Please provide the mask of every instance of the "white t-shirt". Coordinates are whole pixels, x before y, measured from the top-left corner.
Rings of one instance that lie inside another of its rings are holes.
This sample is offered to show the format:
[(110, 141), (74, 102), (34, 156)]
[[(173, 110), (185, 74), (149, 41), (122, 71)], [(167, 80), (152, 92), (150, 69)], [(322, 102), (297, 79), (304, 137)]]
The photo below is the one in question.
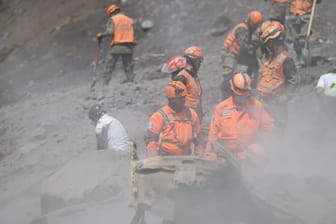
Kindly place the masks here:
[(327, 96), (336, 97), (336, 73), (329, 73), (325, 74), (320, 77), (316, 87), (320, 87), (324, 89), (324, 94)]
[[(103, 140), (106, 141), (107, 145), (107, 149), (112, 149), (118, 151), (128, 151), (130, 150), (130, 146), (129, 139), (127, 132), (123, 126), (118, 120), (113, 117), (106, 114), (104, 114), (98, 121), (95, 129), (96, 135), (105, 136)], [(107, 131), (107, 134), (102, 132)], [(97, 140), (98, 142), (98, 137)]]

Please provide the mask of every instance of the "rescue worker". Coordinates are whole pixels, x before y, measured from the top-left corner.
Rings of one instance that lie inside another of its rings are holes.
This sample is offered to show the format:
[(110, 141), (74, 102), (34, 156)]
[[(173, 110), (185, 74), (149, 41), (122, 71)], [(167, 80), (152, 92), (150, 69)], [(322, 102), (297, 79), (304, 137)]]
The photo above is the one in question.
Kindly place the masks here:
[(264, 64), (264, 68), (257, 87), (257, 90), (265, 107), (271, 115), (276, 121), (280, 131), (283, 131), (286, 125), (287, 121), (288, 100), (295, 94), (295, 91), (300, 81), (299, 75), (298, 75), (294, 61), (287, 51), (284, 45), (283, 35), (281, 30), (274, 26), (270, 26), (262, 33), (262, 40), (270, 56)]
[[(296, 57), (297, 61), (301, 64), (305, 64), (304, 63), (301, 57), (302, 55), (302, 49), (304, 48), (306, 39), (309, 22), (312, 10), (314, 0), (291, 0), (290, 11), (290, 15), (288, 18), (288, 28), (291, 35), (293, 39), (294, 49), (296, 53)], [(321, 0), (316, 0), (317, 4), (321, 3)]]
[(272, 21), (277, 21), (281, 23), (283, 26), (285, 23), (285, 19), (288, 9), (288, 1), (290, 0), (271, 0), (271, 6), (269, 15), (269, 19)]
[(321, 76), (320, 77), (317, 84), (316, 89), (316, 94), (318, 95), (320, 102), (320, 108), (322, 112), (323, 110), (324, 116), (330, 117), (335, 117), (336, 113), (336, 67), (332, 69), (327, 73)]
[(135, 47), (136, 43), (133, 20), (127, 16), (122, 13), (120, 7), (114, 5), (110, 5), (107, 9), (106, 13), (108, 18), (106, 26), (106, 31), (102, 33), (98, 33), (97, 36), (98, 41), (101, 41), (101, 39), (107, 37), (111, 38), (110, 49), (107, 54), (106, 61), (106, 65), (103, 77), (104, 85), (108, 85), (110, 81), (113, 71), (119, 58), (121, 58), (126, 78), (122, 83), (130, 82), (134, 81), (135, 74), (133, 71), (134, 64), (133, 57), (133, 48)]
[(179, 72), (185, 67), (187, 62), (186, 63), (186, 58), (180, 55), (176, 55), (171, 57), (163, 64), (161, 71), (161, 72), (166, 73), (172, 74), (171, 75), (171, 79), (174, 80), (174, 79)]
[(257, 48), (257, 42), (252, 41), (252, 36), (257, 29), (262, 24), (263, 20), (262, 14), (258, 11), (251, 11), (248, 15), (246, 21), (240, 23), (233, 28), (229, 33), (224, 41), (224, 47), (222, 50), (222, 63), (224, 79), (223, 83), (221, 85), (222, 94), (224, 99), (231, 95), (229, 84), (229, 82), (238, 64), (247, 66), (247, 73), (251, 75), (253, 74), (253, 79), (257, 82), (257, 74), (259, 67), (255, 52)]
[(269, 58), (268, 52), (266, 49), (264, 43), (263, 45), (262, 35), (265, 30), (269, 27), (272, 26), (276, 27), (281, 31), (283, 36), (281, 37), (284, 41), (285, 39), (285, 27), (281, 22), (273, 20), (268, 20), (264, 21), (258, 30), (257, 33), (259, 43), (259, 47), (256, 52), (260, 68), (261, 67), (263, 67), (262, 62), (264, 55), (266, 59)]
[(107, 114), (102, 105), (96, 104), (89, 109), (88, 116), (95, 126), (96, 139), (97, 145), (97, 150), (108, 149), (118, 151), (129, 151), (130, 147), (129, 138), (126, 130), (120, 122), (115, 118)]
[(146, 144), (148, 156), (163, 155), (189, 155), (193, 153), (192, 144), (194, 144), (194, 152), (197, 156), (201, 153), (202, 147), (198, 141), (198, 135), (201, 130), (198, 116), (194, 110), (185, 106), (185, 99), (187, 95), (187, 89), (183, 83), (176, 81), (171, 81), (166, 87), (166, 96), (168, 100), (168, 104), (164, 106), (152, 115), (149, 121), (144, 139)]
[(201, 102), (202, 92), (200, 81), (198, 77), (198, 71), (203, 60), (204, 59), (202, 50), (196, 46), (191, 46), (184, 51), (184, 56), (186, 60), (186, 64), (182, 70), (175, 76), (173, 80), (182, 82), (186, 86), (187, 92), (185, 103), (187, 107), (191, 108), (196, 111), (200, 121), (202, 120), (203, 114)]
[(254, 159), (259, 156), (263, 156), (263, 148), (261, 142), (266, 135), (271, 136), (274, 130), (275, 126), (273, 119), (264, 108), (261, 102), (251, 96), (251, 79), (247, 73), (236, 73), (230, 81), (230, 87), (232, 91), (231, 96), (218, 104), (215, 109), (209, 131), (206, 157), (213, 151), (212, 143), (215, 141), (223, 146), (224, 149), (232, 154), (237, 159), (243, 163), (250, 159)]

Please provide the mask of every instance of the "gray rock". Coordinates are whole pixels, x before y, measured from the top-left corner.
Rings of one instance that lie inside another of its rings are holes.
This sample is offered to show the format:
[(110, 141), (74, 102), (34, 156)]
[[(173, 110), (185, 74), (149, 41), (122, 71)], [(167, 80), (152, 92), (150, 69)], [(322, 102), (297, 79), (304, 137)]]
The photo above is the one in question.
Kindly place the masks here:
[(109, 150), (94, 151), (87, 151), (83, 153), (78, 157), (72, 160), (42, 183), (41, 204), (41, 210), (43, 214), (55, 211), (65, 207), (83, 203), (90, 203), (94, 201), (98, 202), (104, 200), (110, 200), (121, 194), (122, 189), (127, 189), (128, 153), (120, 152)]

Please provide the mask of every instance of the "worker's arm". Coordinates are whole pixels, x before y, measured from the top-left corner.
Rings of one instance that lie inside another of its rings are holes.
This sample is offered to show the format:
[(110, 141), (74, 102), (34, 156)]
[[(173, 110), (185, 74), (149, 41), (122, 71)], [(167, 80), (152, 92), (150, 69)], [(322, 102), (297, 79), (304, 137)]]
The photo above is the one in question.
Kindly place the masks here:
[(182, 74), (178, 73), (180, 74), (178, 74), (175, 76), (173, 81), (177, 81), (181, 82), (185, 85), (187, 85), (187, 81), (186, 77)]
[(159, 153), (160, 147), (159, 143), (160, 139), (160, 134), (162, 130), (164, 122), (164, 120), (162, 116), (159, 112), (157, 112), (153, 114), (149, 121), (145, 135), (144, 140), (146, 145), (148, 156), (152, 156), (160, 154)]
[(323, 95), (325, 91), (325, 88), (326, 84), (325, 86), (324, 76), (321, 76), (319, 79), (317, 84), (315, 90), (318, 96), (319, 96)]
[(109, 19), (106, 24), (106, 30), (102, 33), (98, 33), (97, 35), (97, 39), (100, 40), (105, 37), (113, 37), (114, 31), (114, 25), (112, 19)]
[(219, 125), (220, 121), (220, 114), (218, 112), (218, 108), (216, 107), (213, 117), (210, 124), (210, 127), (208, 136), (208, 140), (206, 148), (209, 149), (211, 149), (211, 143), (215, 141), (217, 141), (218, 137), (218, 133), (220, 129)]
[(200, 156), (201, 155), (203, 154), (203, 150), (204, 150), (205, 143), (201, 138), (201, 127), (199, 119), (196, 112), (194, 110), (192, 113), (193, 121), (194, 133), (194, 137), (193, 141), (195, 149), (195, 154)]
[(244, 28), (238, 28), (235, 33), (235, 36), (238, 43), (241, 49), (241, 52), (244, 53), (250, 53), (250, 54), (254, 52), (255, 48), (255, 46), (250, 42), (249, 31)]
[(95, 130), (96, 136), (97, 150), (99, 150), (106, 149), (107, 147), (108, 136), (107, 134), (108, 124), (104, 124), (100, 122), (101, 123), (98, 123)]

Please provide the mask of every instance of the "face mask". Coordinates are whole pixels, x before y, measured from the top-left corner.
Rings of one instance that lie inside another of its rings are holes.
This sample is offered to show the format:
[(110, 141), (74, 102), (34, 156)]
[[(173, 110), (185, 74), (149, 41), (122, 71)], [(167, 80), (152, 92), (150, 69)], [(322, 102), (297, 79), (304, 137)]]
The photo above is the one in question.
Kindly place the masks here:
[(233, 95), (234, 101), (235, 103), (239, 105), (241, 105), (245, 104), (248, 98), (248, 96), (240, 96), (235, 94)]
[(183, 110), (185, 102), (185, 98), (183, 97), (181, 98), (177, 98), (169, 99), (169, 106), (177, 113), (181, 112)]

